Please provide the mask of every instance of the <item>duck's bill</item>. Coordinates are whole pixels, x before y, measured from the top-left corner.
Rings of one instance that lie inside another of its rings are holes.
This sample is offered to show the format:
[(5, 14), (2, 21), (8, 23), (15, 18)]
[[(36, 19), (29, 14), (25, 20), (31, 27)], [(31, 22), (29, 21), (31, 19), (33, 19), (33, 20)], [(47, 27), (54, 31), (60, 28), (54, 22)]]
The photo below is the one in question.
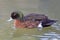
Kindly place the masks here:
[(6, 21), (8, 21), (9, 22), (13, 20), (10, 16), (10, 19)]

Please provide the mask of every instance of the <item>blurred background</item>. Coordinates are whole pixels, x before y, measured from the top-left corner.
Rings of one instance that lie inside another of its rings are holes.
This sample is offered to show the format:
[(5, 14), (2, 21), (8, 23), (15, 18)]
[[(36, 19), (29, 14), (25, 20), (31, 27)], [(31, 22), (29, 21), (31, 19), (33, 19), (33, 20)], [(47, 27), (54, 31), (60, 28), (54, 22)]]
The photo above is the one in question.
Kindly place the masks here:
[(60, 15), (60, 0), (0, 0), (0, 15), (9, 15), (11, 12), (16, 11), (21, 11), (25, 14), (28, 14), (33, 12), (38, 13), (42, 14), (40, 13), (42, 13), (49, 16), (51, 18), (55, 19), (59, 19), (60, 21), (59, 13)]
[[(13, 39), (9, 37), (12, 36), (10, 34), (12, 31), (10, 27), (14, 25), (10, 24), (13, 22), (10, 23), (6, 21), (9, 19), (11, 12), (16, 11), (22, 11), (24, 15), (31, 13), (35, 13), (44, 14), (48, 16), (48, 17), (52, 19), (56, 19), (59, 20), (59, 24), (60, 22), (60, 0), (0, 0), (0, 39), (3, 40), (7, 40), (11, 39), (9, 40)], [(23, 39), (25, 37), (26, 38), (28, 38), (24, 36), (23, 38), (22, 36), (21, 39)], [(31, 37), (31, 38), (35, 40), (35, 38)], [(19, 38), (13, 40), (16, 40), (20, 38), (19, 36)], [(27, 40), (29, 39), (25, 39)], [(58, 32), (59, 32), (59, 31), (58, 30)], [(16, 35), (16, 34), (15, 33), (15, 35)]]

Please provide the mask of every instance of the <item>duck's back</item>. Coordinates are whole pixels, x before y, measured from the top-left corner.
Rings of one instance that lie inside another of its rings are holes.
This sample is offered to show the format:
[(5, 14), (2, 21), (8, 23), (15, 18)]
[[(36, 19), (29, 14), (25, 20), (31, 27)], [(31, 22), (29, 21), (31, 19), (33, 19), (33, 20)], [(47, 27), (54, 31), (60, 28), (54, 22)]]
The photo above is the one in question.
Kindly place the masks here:
[(40, 14), (32, 13), (30, 14), (29, 14), (25, 16), (24, 17), (25, 21), (26, 20), (36, 21), (37, 19), (40, 20), (44, 20), (49, 18), (43, 14)]

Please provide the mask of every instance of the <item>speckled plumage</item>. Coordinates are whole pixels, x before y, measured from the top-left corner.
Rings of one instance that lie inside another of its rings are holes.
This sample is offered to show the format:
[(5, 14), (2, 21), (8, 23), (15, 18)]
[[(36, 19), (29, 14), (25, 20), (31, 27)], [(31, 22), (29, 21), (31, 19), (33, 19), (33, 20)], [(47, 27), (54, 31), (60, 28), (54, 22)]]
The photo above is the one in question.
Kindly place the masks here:
[(42, 22), (42, 26), (45, 27), (49, 26), (56, 22), (56, 20), (52, 20), (47, 17), (46, 15), (42, 14), (32, 13), (25, 16), (24, 17), (22, 13), (21, 18), (18, 12), (14, 12), (11, 14), (11, 18), (15, 20), (14, 26), (15, 25), (17, 27), (18, 27), (22, 28), (21, 27), (27, 28), (25, 27), (29, 28), (33, 28), (37, 27), (40, 22)]

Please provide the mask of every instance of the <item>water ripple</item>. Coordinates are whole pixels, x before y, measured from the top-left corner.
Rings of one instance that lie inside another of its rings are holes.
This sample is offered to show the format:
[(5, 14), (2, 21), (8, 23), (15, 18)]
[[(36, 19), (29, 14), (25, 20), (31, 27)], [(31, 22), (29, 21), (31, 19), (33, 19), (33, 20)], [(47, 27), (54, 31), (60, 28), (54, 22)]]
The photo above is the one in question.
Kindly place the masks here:
[[(41, 36), (42, 35), (31, 35), (32, 37), (36, 37), (40, 39), (38, 40), (59, 40), (60, 38), (60, 34), (58, 34), (54, 32), (47, 32), (49, 33), (45, 33)], [(23, 34), (26, 35), (28, 36), (28, 34)]]

